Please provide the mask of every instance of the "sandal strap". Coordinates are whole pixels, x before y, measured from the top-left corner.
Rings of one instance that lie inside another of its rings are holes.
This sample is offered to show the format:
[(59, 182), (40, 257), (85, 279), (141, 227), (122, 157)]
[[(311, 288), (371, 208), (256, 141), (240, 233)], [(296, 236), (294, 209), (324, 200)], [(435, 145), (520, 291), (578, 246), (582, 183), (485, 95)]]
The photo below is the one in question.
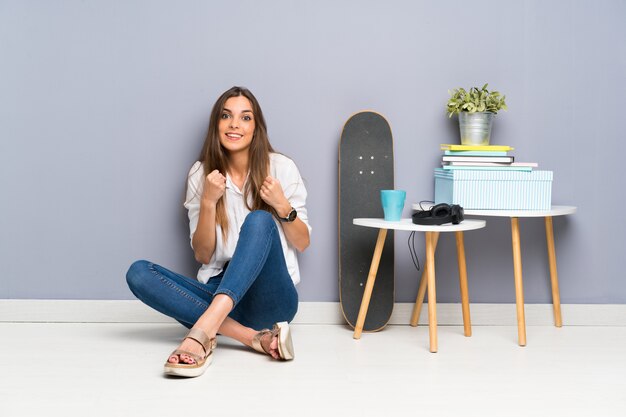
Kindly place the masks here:
[(272, 330), (266, 329), (262, 329), (253, 337), (252, 341), (252, 345), (253, 349), (260, 353), (269, 354), (269, 352), (264, 349), (262, 345), (261, 340), (266, 334), (272, 334), (273, 332)]
[(199, 343), (203, 347), (205, 354), (205, 359), (209, 355), (216, 346), (216, 338), (210, 338), (203, 330), (196, 328), (192, 328), (189, 332), (185, 338), (189, 338)]

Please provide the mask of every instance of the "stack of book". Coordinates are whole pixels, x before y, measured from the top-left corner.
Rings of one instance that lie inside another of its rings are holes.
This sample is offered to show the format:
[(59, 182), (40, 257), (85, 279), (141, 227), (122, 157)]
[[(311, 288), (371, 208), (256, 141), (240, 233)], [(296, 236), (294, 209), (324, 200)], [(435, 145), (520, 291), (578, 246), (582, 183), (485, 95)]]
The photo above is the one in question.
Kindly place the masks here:
[(539, 165), (533, 162), (515, 162), (514, 156), (507, 154), (514, 148), (504, 145), (470, 145), (448, 144), (442, 144), (440, 149), (444, 151), (442, 158), (442, 167), (446, 170), (493, 170), (516, 171), (533, 171), (531, 170)]
[(441, 148), (444, 152), (442, 159), (442, 168), (435, 168), (435, 203), (459, 204), (466, 209), (495, 210), (548, 210), (551, 206), (551, 192), (553, 176), (553, 171), (532, 170), (539, 164), (515, 162), (514, 157), (508, 153), (514, 148), (503, 145), (472, 146), (456, 144), (442, 144)]

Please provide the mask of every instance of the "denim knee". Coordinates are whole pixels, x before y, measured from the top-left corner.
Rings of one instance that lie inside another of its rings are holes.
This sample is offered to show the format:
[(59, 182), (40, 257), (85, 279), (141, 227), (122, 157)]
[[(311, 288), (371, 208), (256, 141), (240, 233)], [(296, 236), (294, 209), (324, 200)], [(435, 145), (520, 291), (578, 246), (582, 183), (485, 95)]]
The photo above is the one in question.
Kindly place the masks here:
[(145, 281), (145, 277), (149, 275), (146, 274), (150, 269), (151, 262), (144, 260), (139, 260), (132, 263), (126, 274), (126, 280), (129, 287), (134, 294), (136, 294), (136, 290), (143, 285)]
[(247, 228), (251, 228), (256, 231), (266, 230), (266, 228), (270, 228), (275, 227), (275, 225), (272, 214), (264, 210), (256, 210), (249, 213), (246, 217), (242, 226), (242, 229)]

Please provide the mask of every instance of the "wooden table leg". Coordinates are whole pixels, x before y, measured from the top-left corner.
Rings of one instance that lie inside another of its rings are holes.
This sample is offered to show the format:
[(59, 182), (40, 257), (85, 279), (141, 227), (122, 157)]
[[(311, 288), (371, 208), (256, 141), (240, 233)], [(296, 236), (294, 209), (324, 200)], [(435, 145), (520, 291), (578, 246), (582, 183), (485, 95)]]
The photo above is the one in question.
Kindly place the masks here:
[(434, 353), (437, 352), (437, 329), (436, 306), (435, 270), (435, 253), (433, 232), (425, 232), (426, 242), (426, 263), (428, 270), (428, 282), (427, 286), (428, 292), (428, 303), (429, 325), (430, 347), (430, 352)]
[(466, 262), (464, 244), (464, 236), (462, 231), (455, 232), (456, 238), (457, 255), (459, 275), (462, 310), (464, 329), (464, 335), (468, 337), (471, 336), (471, 324), (469, 303), (468, 286), (467, 279)]
[(379, 265), (386, 237), (387, 233), (387, 229), (380, 229), (379, 232), (367, 280), (355, 327), (353, 338), (358, 340), (361, 336), (361, 335), (365, 321), (375, 280)]
[(524, 305), (523, 284), (520, 240), (519, 227), (519, 218), (515, 217), (511, 217), (512, 235), (513, 262), (514, 266), (514, 276), (516, 296), (517, 319), (518, 329), (518, 342), (520, 346), (526, 346), (526, 337), (525, 320)]
[[(428, 265), (426, 262), (423, 267), (419, 286), (418, 293), (411, 317), (410, 325), (414, 327), (418, 325), (418, 323), (426, 291), (428, 279)], [(433, 250), (436, 251), (439, 236), (439, 232), (433, 232), (433, 236), (434, 240), (433, 245)]]
[(552, 216), (545, 216), (545, 224), (547, 244), (549, 263), (550, 274), (552, 293), (555, 327), (562, 327), (562, 322), (559, 289), (557, 268), (556, 263), (556, 258), (554, 241)]

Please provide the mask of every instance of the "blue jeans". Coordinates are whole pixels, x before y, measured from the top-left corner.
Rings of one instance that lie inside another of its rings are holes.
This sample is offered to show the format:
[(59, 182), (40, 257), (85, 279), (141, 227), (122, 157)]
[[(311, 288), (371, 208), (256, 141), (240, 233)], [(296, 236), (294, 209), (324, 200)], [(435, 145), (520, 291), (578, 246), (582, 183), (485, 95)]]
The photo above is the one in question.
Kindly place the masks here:
[(133, 294), (144, 303), (158, 311), (175, 319), (190, 329), (208, 307), (217, 294), (226, 294), (234, 301), (234, 307), (228, 316), (245, 326), (256, 329), (269, 328), (276, 322), (291, 321), (297, 312), (298, 302), (298, 295), (286, 265), (277, 227), (271, 214), (265, 211), (252, 211), (246, 218), (241, 228), (239, 237), (233, 257), (222, 272), (204, 284), (194, 279), (178, 274), (151, 262), (143, 260), (134, 262), (129, 269), (126, 276), (129, 287)]

